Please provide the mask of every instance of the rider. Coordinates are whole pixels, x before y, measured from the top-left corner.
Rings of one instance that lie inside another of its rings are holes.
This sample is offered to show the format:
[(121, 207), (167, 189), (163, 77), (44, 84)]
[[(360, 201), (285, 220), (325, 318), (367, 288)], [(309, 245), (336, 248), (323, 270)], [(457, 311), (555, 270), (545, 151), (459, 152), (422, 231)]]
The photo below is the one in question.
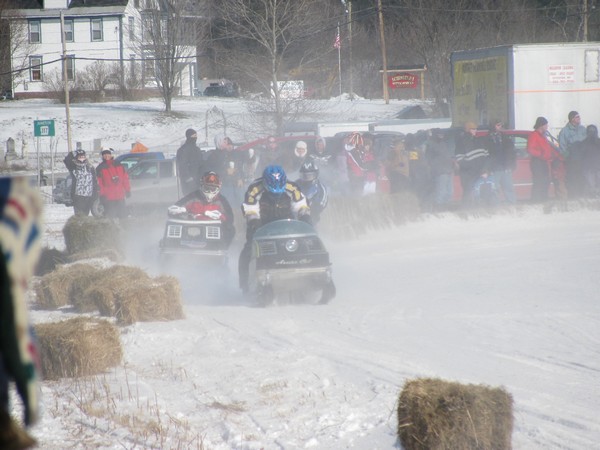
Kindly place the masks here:
[(269, 165), (264, 169), (262, 177), (251, 183), (246, 192), (242, 208), (243, 214), (247, 221), (246, 230), (246, 243), (241, 252), (238, 265), (240, 286), (245, 293), (248, 289), (249, 266), (251, 255), (251, 245), (254, 233), (261, 226), (279, 219), (297, 219), (311, 224), (310, 210), (305, 197), (297, 184), (288, 180), (283, 167), (276, 165)]
[(191, 218), (195, 220), (220, 220), (223, 225), (223, 238), (228, 248), (235, 234), (233, 211), (227, 199), (220, 193), (221, 189), (221, 182), (218, 176), (215, 172), (205, 172), (201, 179), (199, 188), (179, 200), (173, 205), (168, 208), (168, 213), (169, 217)]
[(300, 173), (300, 177), (295, 183), (299, 186), (306, 199), (310, 209), (312, 219), (315, 224), (319, 221), (320, 215), (328, 203), (328, 190), (319, 179), (319, 169), (314, 161), (304, 162), (299, 171)]

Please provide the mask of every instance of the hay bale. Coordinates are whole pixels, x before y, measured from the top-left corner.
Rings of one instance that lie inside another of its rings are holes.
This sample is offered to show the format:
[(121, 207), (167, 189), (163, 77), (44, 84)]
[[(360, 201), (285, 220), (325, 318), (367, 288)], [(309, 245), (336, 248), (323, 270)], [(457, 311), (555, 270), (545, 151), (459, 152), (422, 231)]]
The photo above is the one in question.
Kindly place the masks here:
[(53, 271), (60, 265), (66, 263), (66, 256), (63, 252), (58, 250), (55, 248), (50, 248), (44, 247), (41, 252), (40, 257), (36, 266), (34, 274), (37, 276), (42, 276), (47, 274)]
[(117, 321), (122, 324), (129, 324), (140, 321), (161, 321), (176, 320), (185, 318), (180, 295), (180, 287), (177, 279), (169, 276), (164, 276), (153, 279), (151, 283), (142, 283), (137, 285), (133, 285), (117, 293), (115, 304)]
[(493, 450), (511, 449), (511, 438), (513, 425), (512, 396), (503, 389), (477, 385), (467, 385), (435, 379), (417, 379), (406, 382), (400, 395), (398, 407), (398, 436), (405, 450), (426, 450), (461, 449)]
[(45, 379), (53, 380), (65, 377), (75, 377), (98, 374), (120, 363), (123, 355), (118, 329), (108, 321), (81, 317), (55, 323), (41, 324), (34, 326), (38, 339), (42, 373)]
[(99, 270), (91, 264), (75, 264), (73, 265), (59, 267), (58, 269), (43, 276), (36, 288), (36, 307), (42, 309), (56, 309), (71, 303), (73, 296), (72, 292), (87, 287), (88, 280)]
[(141, 269), (136, 267), (119, 265), (115, 265), (108, 268), (100, 269), (95, 273), (90, 276), (87, 284), (81, 283), (82, 290), (75, 291), (71, 297), (71, 302), (78, 312), (89, 312), (98, 310), (103, 316), (115, 316), (116, 312), (115, 304), (117, 293), (121, 292), (132, 286), (136, 287), (140, 285), (149, 284), (152, 279)]
[(120, 229), (116, 223), (109, 219), (75, 215), (68, 219), (63, 229), (63, 232), (67, 253), (72, 255), (89, 251), (95, 249), (113, 249), (118, 251), (120, 247), (119, 236)]

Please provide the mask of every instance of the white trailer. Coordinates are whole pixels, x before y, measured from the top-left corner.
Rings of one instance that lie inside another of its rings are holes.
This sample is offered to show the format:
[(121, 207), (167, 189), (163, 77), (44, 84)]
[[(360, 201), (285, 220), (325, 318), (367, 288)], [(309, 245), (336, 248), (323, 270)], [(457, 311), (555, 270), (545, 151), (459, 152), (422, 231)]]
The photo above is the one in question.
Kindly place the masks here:
[(528, 130), (532, 129), (537, 117), (542, 115), (548, 119), (551, 131), (556, 133), (566, 124), (569, 111), (576, 110), (581, 114), (583, 124), (599, 124), (600, 117), (600, 42), (564, 43), (512, 45), (453, 52), (451, 58), (453, 85), (452, 120), (453, 126), (462, 127), (466, 121), (473, 121), (482, 126), (487, 126), (491, 120), (504, 120), (507, 128)]

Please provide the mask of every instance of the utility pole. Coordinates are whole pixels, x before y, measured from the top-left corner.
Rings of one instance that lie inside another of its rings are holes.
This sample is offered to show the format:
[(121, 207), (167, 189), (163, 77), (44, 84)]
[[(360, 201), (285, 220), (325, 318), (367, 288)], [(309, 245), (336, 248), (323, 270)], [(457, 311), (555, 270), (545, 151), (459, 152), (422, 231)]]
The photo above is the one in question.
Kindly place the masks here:
[(587, 42), (588, 40), (588, 2), (587, 0), (583, 0), (583, 42)]
[(67, 138), (67, 148), (68, 152), (72, 152), (71, 122), (70, 124), (70, 110), (69, 87), (67, 64), (66, 45), (64, 25), (64, 12), (61, 10), (60, 15), (61, 30), (62, 52), (63, 74), (64, 83), (65, 101), (66, 116)]
[(349, 90), (350, 100), (354, 100), (353, 89), (353, 73), (352, 50), (352, 1), (347, 1), (348, 7), (348, 41), (349, 55), (348, 59), (349, 63), (348, 65), (349, 69)]
[(383, 16), (382, 9), (382, 4), (381, 0), (378, 0), (378, 7), (379, 23), (380, 33), (381, 47), (383, 67), (382, 81), (383, 87), (383, 96), (386, 104), (389, 104), (389, 96), (387, 82), (387, 62), (385, 41), (384, 30)]

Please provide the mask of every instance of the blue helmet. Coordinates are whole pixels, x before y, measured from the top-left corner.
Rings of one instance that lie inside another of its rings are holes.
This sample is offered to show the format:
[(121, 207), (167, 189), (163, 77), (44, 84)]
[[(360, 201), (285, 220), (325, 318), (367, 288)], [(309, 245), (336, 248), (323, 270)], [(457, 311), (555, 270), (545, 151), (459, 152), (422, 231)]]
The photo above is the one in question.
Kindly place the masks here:
[(287, 177), (284, 170), (281, 166), (277, 165), (269, 165), (264, 169), (263, 174), (263, 183), (265, 188), (270, 192), (276, 194), (281, 194), (285, 192), (285, 188), (287, 181)]

